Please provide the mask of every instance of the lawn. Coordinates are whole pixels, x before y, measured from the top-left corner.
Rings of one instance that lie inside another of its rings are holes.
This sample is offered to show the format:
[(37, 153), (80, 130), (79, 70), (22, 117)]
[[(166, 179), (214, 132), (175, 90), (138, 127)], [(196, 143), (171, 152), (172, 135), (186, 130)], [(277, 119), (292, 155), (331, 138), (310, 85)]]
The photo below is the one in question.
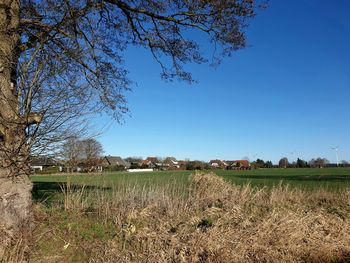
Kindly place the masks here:
[[(122, 172), (106, 173), (102, 175), (79, 174), (67, 176), (68, 175), (34, 175), (30, 177), (34, 184), (33, 193), (33, 197), (35, 201), (44, 202), (49, 202), (60, 197), (62, 192), (62, 188), (67, 181), (76, 188), (80, 188), (84, 184), (86, 189), (102, 188), (106, 190), (111, 189), (118, 191), (125, 191), (137, 185), (149, 189), (159, 186), (165, 185), (172, 185), (175, 190), (186, 192), (188, 185), (190, 174), (196, 173), (193, 171), (158, 171), (154, 172), (134, 173)], [(327, 168), (323, 169), (270, 169), (248, 170), (237, 170), (233, 171), (219, 170), (213, 171), (226, 180), (235, 184), (242, 185), (249, 184), (255, 187), (271, 187), (280, 184), (287, 184), (293, 187), (309, 190), (313, 190), (322, 189), (334, 191), (350, 186), (350, 168)]]
[(290, 185), (292, 187), (296, 187), (309, 190), (316, 189), (316, 190), (321, 188), (331, 190), (338, 190), (350, 186), (350, 168), (326, 168), (322, 169), (316, 168), (310, 168), (300, 169), (302, 168), (278, 169), (275, 168), (271, 169), (244, 170), (240, 171), (231, 171), (219, 170), (215, 172), (219, 175), (222, 176), (227, 180), (237, 184), (245, 184), (249, 182), (252, 186), (256, 186), (261, 187), (266, 186), (270, 187), (281, 183)]

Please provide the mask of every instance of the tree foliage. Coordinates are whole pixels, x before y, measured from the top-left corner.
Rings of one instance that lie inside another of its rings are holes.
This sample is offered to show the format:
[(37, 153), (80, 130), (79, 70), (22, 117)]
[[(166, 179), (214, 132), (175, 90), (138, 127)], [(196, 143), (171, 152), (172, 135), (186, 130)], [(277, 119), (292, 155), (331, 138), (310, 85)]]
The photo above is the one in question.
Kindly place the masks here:
[(272, 161), (266, 161), (265, 164), (265, 168), (273, 168), (273, 165)]
[(304, 168), (308, 167), (308, 163), (306, 161), (299, 158), (297, 158), (296, 165), (297, 168)]
[(255, 163), (256, 163), (257, 167), (259, 168), (263, 168), (265, 166), (265, 162), (261, 159), (258, 158)]

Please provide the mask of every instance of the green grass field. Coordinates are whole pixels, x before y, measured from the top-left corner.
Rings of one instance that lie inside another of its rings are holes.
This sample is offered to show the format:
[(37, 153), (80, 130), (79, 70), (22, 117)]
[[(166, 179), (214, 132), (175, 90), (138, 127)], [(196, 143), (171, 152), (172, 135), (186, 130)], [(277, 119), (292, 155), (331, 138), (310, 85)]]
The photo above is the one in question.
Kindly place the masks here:
[(290, 185), (291, 187), (295, 187), (312, 190), (313, 189), (325, 188), (331, 190), (335, 190), (350, 186), (350, 168), (326, 168), (322, 169), (314, 168), (308, 168), (302, 169), (298, 168), (292, 169), (275, 169), (266, 169), (234, 171), (227, 171), (223, 170), (217, 171), (217, 174), (224, 177), (225, 179), (237, 184), (245, 184), (248, 182), (253, 186), (261, 187), (266, 186), (270, 187), (281, 183)]
[[(49, 202), (58, 198), (62, 193), (62, 188), (68, 180), (76, 189), (84, 185), (86, 189), (95, 189), (95, 188), (108, 190), (112, 189), (116, 191), (124, 191), (133, 187), (136, 185), (141, 186), (147, 189), (171, 183), (178, 191), (186, 191), (188, 184), (190, 174), (195, 173), (194, 171), (154, 171), (156, 172), (136, 173), (121, 172), (107, 173), (100, 175), (79, 174), (71, 175), (34, 175), (30, 177), (34, 184), (33, 191), (33, 197), (35, 201), (44, 202)], [(270, 169), (248, 170), (239, 170), (235, 171), (217, 170), (214, 172), (228, 181), (240, 185), (249, 184), (255, 187), (272, 187), (279, 184), (287, 184), (293, 187), (309, 190), (316, 190), (321, 188), (332, 191), (336, 191), (345, 187), (350, 187), (350, 168), (326, 168), (324, 169)]]

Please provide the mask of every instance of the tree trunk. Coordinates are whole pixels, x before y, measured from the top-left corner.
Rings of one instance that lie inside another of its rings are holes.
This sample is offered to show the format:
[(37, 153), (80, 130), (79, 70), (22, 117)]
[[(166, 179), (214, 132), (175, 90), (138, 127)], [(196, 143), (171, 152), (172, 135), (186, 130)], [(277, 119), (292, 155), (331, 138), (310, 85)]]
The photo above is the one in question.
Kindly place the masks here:
[(0, 0), (0, 238), (0, 258), (6, 247), (11, 245), (18, 235), (26, 232), (30, 233), (30, 229), (32, 224), (32, 208), (31, 193), (32, 185), (28, 177), (29, 173), (29, 168), (28, 161), (29, 153), (25, 142), (25, 127), (19, 112), (16, 84), (16, 71), (18, 60), (18, 55), (17, 48), (20, 41), (20, 36), (18, 32), (19, 20), (19, 1), (15, 0)]

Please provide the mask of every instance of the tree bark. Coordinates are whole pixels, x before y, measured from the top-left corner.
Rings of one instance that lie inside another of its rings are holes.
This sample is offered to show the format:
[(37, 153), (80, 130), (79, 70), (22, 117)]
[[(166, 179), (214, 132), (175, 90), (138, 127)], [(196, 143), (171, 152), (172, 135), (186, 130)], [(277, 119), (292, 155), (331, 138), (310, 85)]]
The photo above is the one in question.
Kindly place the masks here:
[(16, 77), (18, 58), (17, 46), (19, 46), (20, 36), (18, 31), (20, 10), (20, 5), (18, 0), (0, 0), (0, 238), (0, 258), (5, 249), (13, 243), (17, 236), (26, 232), (30, 233), (30, 229), (32, 224), (32, 206), (31, 193), (32, 185), (28, 177), (30, 171), (28, 163), (29, 152), (25, 142), (25, 127), (19, 112), (16, 84)]

